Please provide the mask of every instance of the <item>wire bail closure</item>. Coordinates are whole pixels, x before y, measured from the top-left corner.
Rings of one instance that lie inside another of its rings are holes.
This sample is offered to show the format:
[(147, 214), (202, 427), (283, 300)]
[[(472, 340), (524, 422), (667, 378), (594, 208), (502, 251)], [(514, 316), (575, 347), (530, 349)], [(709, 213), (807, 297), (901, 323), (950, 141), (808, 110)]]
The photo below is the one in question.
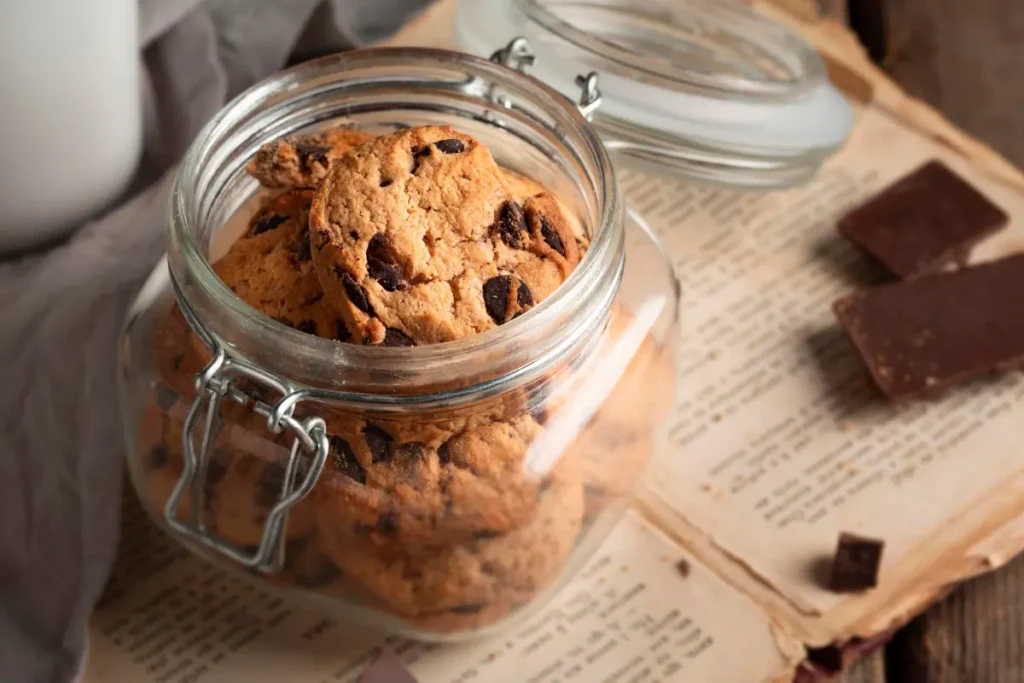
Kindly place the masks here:
[[(164, 517), (171, 528), (190, 539), (215, 550), (245, 567), (266, 573), (278, 571), (284, 566), (286, 524), (289, 511), (312, 490), (325, 465), (329, 450), (325, 421), (317, 415), (301, 421), (294, 417), (295, 407), (309, 395), (276, 376), (233, 355), (202, 326), (182, 297), (176, 282), (171, 278), (182, 313), (192, 328), (212, 350), (213, 356), (205, 368), (196, 375), (196, 396), (184, 423), (182, 437), (184, 468), (163, 510)], [(269, 511), (260, 541), (255, 550), (250, 546), (240, 547), (208, 530), (203, 520), (204, 495), (207, 481), (207, 469), (215, 436), (219, 428), (221, 402), (226, 398), (249, 407), (256, 413), (266, 417), (268, 430), (275, 435), (287, 430), (294, 436), (277, 500)], [(277, 392), (281, 397), (274, 405), (254, 398), (235, 385), (238, 378), (244, 378), (260, 387)], [(178, 519), (176, 512), (186, 493), (190, 493), (191, 513), (188, 520)], [(308, 468), (301, 468), (300, 450), (311, 456)], [(195, 431), (202, 417), (202, 432)], [(196, 450), (196, 436), (201, 442)]]
[[(494, 52), (490, 57), (491, 61), (524, 73), (535, 63), (536, 57), (528, 41), (525, 37), (520, 36), (513, 39), (504, 47)], [(591, 72), (586, 75), (577, 75), (574, 83), (581, 88), (581, 94), (576, 106), (582, 115), (589, 121), (602, 102), (602, 96), (598, 87), (599, 77), (596, 72)], [(507, 98), (503, 98), (502, 104), (508, 108)]]

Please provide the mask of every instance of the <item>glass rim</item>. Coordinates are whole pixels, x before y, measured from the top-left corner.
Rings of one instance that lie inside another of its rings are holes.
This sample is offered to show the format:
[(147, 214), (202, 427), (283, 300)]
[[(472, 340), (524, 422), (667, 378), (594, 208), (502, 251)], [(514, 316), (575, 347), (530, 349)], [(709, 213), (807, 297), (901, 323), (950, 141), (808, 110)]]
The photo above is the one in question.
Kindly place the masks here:
[[(367, 48), (320, 58), (283, 70), (246, 90), (221, 109), (204, 127), (186, 153), (173, 181), (168, 226), (168, 263), (171, 276), (190, 305), (198, 297), (223, 308), (224, 317), (213, 320), (196, 312), (206, 331), (237, 353), (236, 345), (224, 339), (225, 319), (236, 322), (266, 345), (288, 350), (292, 357), (282, 360), (293, 367), (302, 365), (326, 368), (329, 386), (339, 385), (331, 379), (347, 369), (386, 374), (397, 366), (425, 368), (423, 384), (429, 386), (450, 378), (483, 354), (502, 355), (513, 350), (530, 330), (547, 330), (549, 339), (527, 362), (469, 383), (474, 387), (536, 375), (565, 356), (567, 332), (581, 336), (601, 320), (581, 315), (573, 325), (570, 313), (583, 307), (578, 300), (591, 301), (610, 310), (611, 301), (600, 302), (592, 285), (607, 276), (615, 288), (622, 271), (621, 257), (616, 265), (615, 253), (622, 253), (622, 203), (610, 160), (595, 129), (566, 98), (540, 81), (518, 71), (465, 53), (429, 48)], [(198, 187), (205, 181), (204, 166), (217, 156), (217, 146), (232, 138), (247, 116), (290, 100), (305, 87), (328, 87), (339, 79), (339, 75), (362, 67), (399, 66), (417, 64), (464, 70), (471, 76), (509, 86), (558, 120), (561, 136), (573, 136), (593, 167), (591, 190), (596, 193), (599, 210), (590, 247), (573, 273), (550, 297), (520, 317), (478, 335), (444, 343), (402, 348), (347, 344), (302, 333), (270, 318), (245, 303), (217, 276), (200, 237), (201, 205), (209, 188)], [(353, 399), (363, 395), (377, 401), (395, 392), (394, 380), (360, 382), (358, 391), (340, 390)], [(395, 394), (397, 402), (408, 402), (413, 395), (450, 395), (452, 389)], [(558, 325), (569, 316), (570, 325)]]

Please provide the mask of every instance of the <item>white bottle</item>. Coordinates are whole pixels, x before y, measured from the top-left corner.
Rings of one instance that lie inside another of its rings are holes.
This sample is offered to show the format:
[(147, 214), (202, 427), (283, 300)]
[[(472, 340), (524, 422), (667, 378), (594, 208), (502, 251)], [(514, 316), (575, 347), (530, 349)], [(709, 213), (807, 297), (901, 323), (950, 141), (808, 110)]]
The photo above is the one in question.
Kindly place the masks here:
[(54, 240), (105, 208), (123, 192), (134, 174), (141, 149), (141, 116), (137, 14), (136, 0), (0, 0), (0, 255), (20, 251)]

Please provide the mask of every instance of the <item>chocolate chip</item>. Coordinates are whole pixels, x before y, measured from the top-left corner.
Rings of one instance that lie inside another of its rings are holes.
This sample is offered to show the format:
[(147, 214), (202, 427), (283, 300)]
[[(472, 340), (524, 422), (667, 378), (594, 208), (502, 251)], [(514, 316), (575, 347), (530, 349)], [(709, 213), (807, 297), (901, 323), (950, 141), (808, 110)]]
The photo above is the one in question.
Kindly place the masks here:
[(158, 405), (162, 411), (166, 413), (170, 411), (177, 401), (177, 393), (169, 387), (161, 383), (157, 385), (155, 392), (155, 398)]
[(854, 592), (876, 587), (885, 542), (844, 532), (839, 535), (828, 587), (835, 592)]
[(369, 423), (363, 428), (362, 432), (372, 456), (373, 463), (386, 462), (390, 462), (394, 455), (394, 438), (387, 432), (378, 426), (371, 423)]
[(440, 152), (447, 154), (455, 154), (463, 152), (465, 150), (465, 146), (462, 140), (456, 139), (446, 139), (435, 142), (434, 145)]
[(526, 307), (533, 306), (534, 302), (530, 290), (524, 282), (520, 282), (517, 289), (517, 302), (519, 306), (524, 308)]
[(312, 335), (317, 335), (317, 325), (315, 321), (311, 320), (301, 320), (292, 327), (297, 330)]
[(304, 168), (308, 169), (311, 162), (317, 162), (325, 166), (330, 162), (328, 156), (331, 151), (331, 147), (314, 144), (305, 143), (296, 143), (294, 147), (300, 159), (300, 163)]
[(527, 228), (523, 211), (519, 204), (511, 199), (503, 203), (500, 208), (498, 218), (494, 226), (503, 242), (511, 248), (522, 249), (525, 245), (524, 239), (527, 232)]
[(473, 538), (480, 540), (492, 539), (501, 536), (502, 532), (494, 530), (481, 530), (473, 533)]
[(374, 315), (374, 311), (369, 301), (365, 289), (357, 283), (354, 277), (337, 266), (335, 266), (335, 274), (341, 281), (346, 293), (352, 304), (362, 311), (370, 315)]
[(332, 435), (329, 439), (330, 452), (333, 458), (334, 464), (339, 471), (353, 480), (361, 484), (366, 484), (366, 478), (365, 470), (356, 457), (349, 443), (341, 437)]
[(468, 604), (452, 607), (450, 611), (457, 614), (471, 614), (478, 613), (486, 607), (486, 603), (481, 603), (479, 604)]
[(393, 292), (401, 287), (403, 279), (401, 270), (390, 250), (390, 242), (384, 234), (376, 234), (371, 239), (366, 249), (367, 268), (368, 274), (382, 286), (387, 292)]
[(386, 536), (392, 536), (396, 535), (399, 529), (399, 522), (397, 516), (393, 513), (384, 513), (378, 520), (376, 527), (376, 531), (380, 534)]
[(335, 340), (342, 342), (349, 342), (351, 339), (351, 333), (345, 325), (343, 321), (339, 320), (336, 323), (336, 331)]
[(259, 507), (270, 508), (278, 502), (284, 482), (285, 469), (278, 464), (272, 463), (265, 466), (257, 479), (254, 497), (255, 504)]
[(359, 234), (358, 232), (354, 230), (350, 230), (349, 235), (350, 238), (354, 240), (358, 240), (359, 238)]
[(387, 328), (384, 337), (380, 343), (370, 345), (386, 347), (409, 347), (416, 346), (415, 341), (399, 330), (392, 328)]
[(166, 444), (158, 444), (150, 450), (148, 458), (148, 468), (152, 470), (160, 469), (166, 465), (169, 455), (169, 450)]
[(398, 445), (395, 449), (394, 454), (399, 461), (404, 464), (412, 464), (423, 459), (425, 448), (424, 444), (420, 442), (407, 442)]
[(495, 322), (500, 325), (508, 320), (509, 300), (513, 285), (513, 278), (508, 275), (501, 275), (490, 278), (483, 284), (483, 294), (486, 311)]
[(381, 179), (379, 183), (380, 188), (385, 188), (389, 186), (393, 183), (393, 180), (389, 179)]
[(413, 148), (413, 163), (410, 172), (415, 175), (419, 167), (421, 158), (429, 156), (431, 149), (429, 145), (425, 147), (417, 148)]
[(215, 452), (214, 457), (209, 460), (206, 467), (206, 485), (215, 485), (221, 482), (225, 477), (227, 473), (227, 467), (223, 459)]
[(440, 464), (449, 464), (451, 461), (450, 446), (450, 442), (446, 440), (438, 449), (438, 459)]
[(271, 213), (262, 216), (255, 221), (250, 231), (250, 236), (255, 236), (276, 228), (289, 219), (289, 215), (275, 214)]
[(314, 589), (326, 586), (333, 582), (341, 576), (341, 570), (332, 562), (323, 558), (314, 571), (309, 573), (295, 573), (295, 582), (301, 587)]
[(298, 243), (292, 253), (300, 263), (308, 262), (311, 258), (311, 253), (310, 236), (308, 230), (303, 230)]
[(318, 240), (318, 246), (322, 247), (326, 245), (330, 242), (331, 236), (330, 232), (323, 229), (318, 229), (316, 233)]
[(545, 216), (540, 216), (541, 234), (548, 245), (564, 257), (565, 255), (565, 248), (561, 238)]

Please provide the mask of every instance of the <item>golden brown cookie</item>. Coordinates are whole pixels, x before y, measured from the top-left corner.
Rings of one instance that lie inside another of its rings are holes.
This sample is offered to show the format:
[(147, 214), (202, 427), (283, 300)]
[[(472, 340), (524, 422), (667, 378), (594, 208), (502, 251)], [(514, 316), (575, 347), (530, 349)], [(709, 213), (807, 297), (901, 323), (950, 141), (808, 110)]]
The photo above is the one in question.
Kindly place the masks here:
[(324, 548), (351, 582), (396, 614), (408, 617), (426, 617), (442, 613), (468, 617), (482, 612), (492, 605), (525, 604), (550, 583), (560, 572), (577, 539), (583, 512), (582, 488), (578, 481), (555, 480), (542, 494), (536, 517), (529, 523), (507, 532), (485, 535), (468, 542), (411, 550), (402, 544), (378, 545), (361, 537), (332, 534), (324, 536)]
[(355, 343), (400, 346), (444, 342), (483, 332), (518, 316), (551, 294), (579, 261), (574, 236), (566, 231), (566, 222), (542, 214), (555, 208), (553, 203), (536, 201), (529, 216), (510, 195), (501, 172), (486, 148), (477, 141), (446, 126), (405, 129), (358, 147), (336, 161), (317, 192), (310, 215), (311, 240), (317, 273), (326, 298), (344, 317)]
[(335, 128), (316, 133), (296, 135), (273, 141), (262, 146), (247, 166), (247, 171), (265, 187), (275, 189), (300, 188), (315, 188), (327, 173), (333, 161), (353, 147), (371, 139), (371, 135), (352, 128)]
[(529, 447), (541, 428), (531, 415), (523, 414), (504, 420), (471, 421), (463, 431), (452, 430), (450, 425), (434, 425), (413, 421), (355, 421), (343, 432), (330, 435), (330, 457), (314, 492), (322, 533), (360, 536), (381, 545), (396, 543), (420, 547), (501, 533), (529, 522), (536, 514), (538, 493), (555, 480), (579, 478), (571, 462), (560, 463), (549, 472), (534, 474), (524, 470)]
[(258, 311), (298, 330), (318, 336), (346, 341), (348, 333), (338, 314), (325, 304), (311, 259), (307, 226), (309, 208), (313, 194), (310, 190), (289, 190), (270, 200), (253, 216), (248, 230), (214, 266), (214, 270), (239, 297)]

